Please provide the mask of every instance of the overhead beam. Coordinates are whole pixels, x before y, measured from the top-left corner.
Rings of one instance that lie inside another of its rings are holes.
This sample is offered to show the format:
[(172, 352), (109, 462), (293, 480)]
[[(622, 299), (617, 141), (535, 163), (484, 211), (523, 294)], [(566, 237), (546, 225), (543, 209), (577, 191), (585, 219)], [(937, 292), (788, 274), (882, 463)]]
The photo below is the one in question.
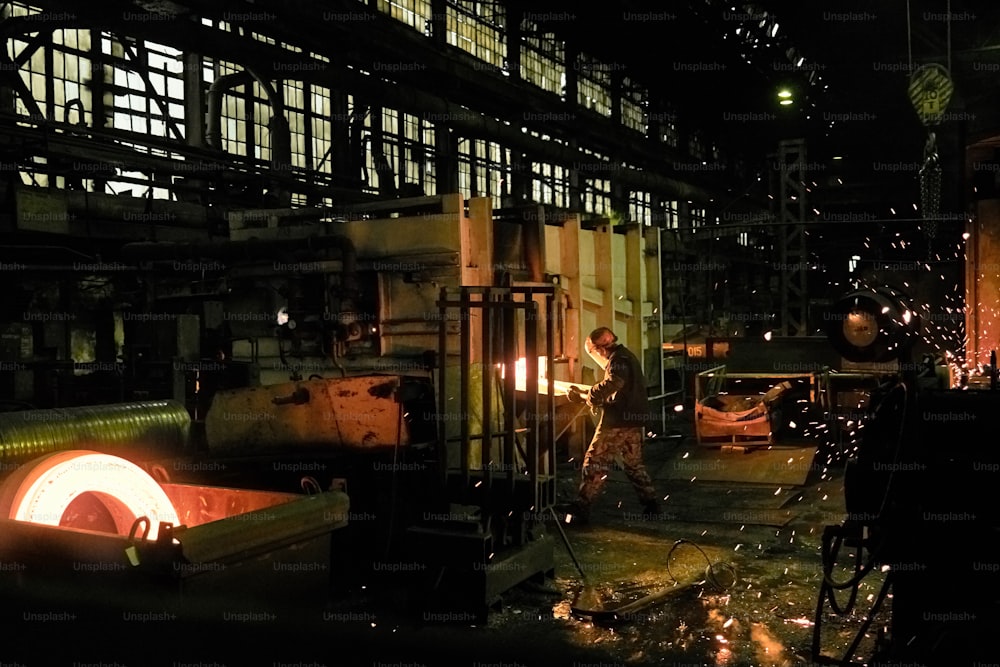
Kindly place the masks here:
[[(305, 49), (302, 55), (244, 36), (207, 27), (184, 13), (171, 19), (157, 14), (157, 20), (123, 22), (121, 12), (137, 13), (134, 4), (113, 1), (91, 8), (54, 0), (42, 0), (40, 6), (64, 12), (69, 6), (81, 22), (209, 57), (233, 61), (274, 73), (274, 78), (298, 78), (368, 96), (413, 114), (435, 114), (460, 132), (480, 138), (500, 139), (508, 146), (551, 161), (594, 170), (608, 178), (608, 164), (567, 145), (530, 136), (520, 128), (529, 126), (541, 133), (587, 136), (587, 146), (615, 157), (615, 161), (641, 165), (643, 170), (623, 167), (609, 174), (627, 186), (652, 190), (669, 197), (704, 202), (727, 198), (730, 194), (723, 183), (685, 172), (683, 180), (669, 176), (677, 163), (691, 158), (657, 141), (614, 125), (606, 118), (530, 85), (511, 81), (471, 56), (451, 47), (442, 48), (419, 33), (375, 12), (372, 30), (358, 30), (356, 25), (342, 25), (322, 18), (331, 8), (301, 1), (259, 3), (245, 6), (277, 18), (252, 28)], [(381, 72), (365, 74), (345, 66), (374, 58), (420, 63), (426, 67), (392, 73), (392, 78)], [(236, 12), (216, 3), (193, 0), (185, 4), (192, 14), (222, 20)], [(429, 72), (448, 85), (440, 95), (424, 91), (426, 87), (441, 88), (443, 84), (430, 81)], [(337, 65), (308, 57), (310, 51), (330, 57)], [(297, 25), (296, 34), (282, 32), (282, 25)], [(355, 3), (350, 3), (351, 12), (371, 11)], [(746, 202), (754, 210), (766, 205), (764, 201)]]

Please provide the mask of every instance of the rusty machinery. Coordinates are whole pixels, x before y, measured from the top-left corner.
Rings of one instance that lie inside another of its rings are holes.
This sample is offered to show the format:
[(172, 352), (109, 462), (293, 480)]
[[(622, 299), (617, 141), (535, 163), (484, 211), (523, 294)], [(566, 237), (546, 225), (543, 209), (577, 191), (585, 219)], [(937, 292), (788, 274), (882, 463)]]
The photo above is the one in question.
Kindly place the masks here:
[[(361, 576), (343, 578), (360, 585), (405, 583), (415, 607), (444, 609), (465, 619), (480, 618), (511, 586), (553, 570), (553, 546), (544, 529), (545, 513), (554, 501), (557, 413), (569, 405), (560, 382), (545, 380), (538, 359), (553, 359), (557, 286), (445, 288), (437, 305), (438, 350), (420, 350), (394, 365), (348, 368), (350, 360), (379, 361), (379, 291), (374, 271), (360, 272), (352, 242), (344, 236), (317, 236), (293, 241), (127, 244), (122, 257), (138, 264), (143, 293), (135, 297), (124, 338), (124, 374), (138, 394), (176, 397), (159, 403), (98, 406), (32, 413), (46, 416), (28, 420), (25, 411), (10, 413), (1, 424), (5, 456), (24, 453), (5, 470), (28, 469), (54, 450), (91, 449), (135, 459), (166, 489), (188, 485), (203, 492), (182, 494), (184, 502), (217, 497), (216, 486), (266, 494), (347, 493), (353, 519), (338, 527), (332, 558), (339, 571), (352, 569)], [(125, 513), (110, 494), (92, 489), (83, 509), (102, 520), (101, 532), (121, 534), (123, 523), (109, 518)], [(178, 410), (196, 416), (168, 446), (139, 449), (157, 424), (176, 421)], [(372, 562), (422, 563), (418, 573), (372, 574)], [(17, 544), (36, 528), (17, 525), (11, 558), (38, 559), (38, 554)], [(38, 534), (72, 549), (74, 539), (51, 527)], [(59, 429), (53, 447), (39, 446), (52, 426)], [(176, 315), (168, 323), (141, 315), (162, 311)], [(194, 278), (185, 266), (190, 262), (203, 267)], [(305, 530), (308, 511), (292, 521)], [(282, 529), (271, 524), (260, 528), (262, 536)], [(119, 429), (126, 449), (115, 449)], [(329, 520), (315, 526), (329, 533)], [(164, 562), (161, 554), (145, 562)], [(241, 351), (249, 361), (235, 361)]]
[(295, 493), (156, 480), (153, 461), (180, 456), (187, 446), (191, 420), (183, 405), (170, 400), (48, 410), (17, 411), (0, 415), (0, 447), (3, 474), (0, 485), (0, 562), (5, 565), (0, 583), (7, 623), (19, 622), (38, 609), (58, 609), (88, 624), (118, 621), (123, 613), (148, 613), (152, 608), (176, 618), (204, 620), (233, 605), (245, 610), (271, 611), (284, 599), (317, 606), (325, 602), (330, 572), (324, 569), (282, 578), (279, 597), (265, 575), (309, 557), (319, 563), (331, 559), (331, 532), (347, 526), (349, 499), (343, 491), (313, 488)]
[[(543, 576), (554, 569), (553, 540), (545, 532), (545, 519), (555, 500), (556, 381), (545, 378), (538, 360), (554, 359), (554, 326), (545, 326), (555, 315), (555, 286), (442, 288), (438, 305), (440, 362), (438, 368), (437, 440), (442, 453), (437, 457), (437, 476), (445, 491), (422, 521), (408, 529), (407, 540), (414, 554), (419, 554), (431, 575), (424, 584), (430, 609), (470, 608), (469, 601), (481, 607), (494, 603), (502, 592), (529, 578)], [(458, 323), (458, 350), (447, 335), (447, 323)], [(563, 390), (561, 404), (569, 404)]]
[[(898, 361), (898, 372), (886, 374), (870, 402), (870, 412), (857, 453), (845, 469), (846, 520), (840, 525), (827, 526), (823, 536), (823, 579), (818, 600), (812, 650), (816, 663), (851, 664), (867, 632), (878, 637), (868, 665), (916, 664), (937, 665), (972, 664), (961, 660), (988, 660), (996, 651), (985, 639), (1000, 617), (1000, 587), (996, 573), (994, 539), (1000, 527), (1000, 520), (993, 492), (1000, 456), (983, 438), (987, 430), (983, 424), (1000, 406), (994, 363), (990, 385), (970, 390), (942, 388), (909, 359), (922, 327), (909, 298), (895, 290), (885, 288), (853, 292), (835, 303), (828, 316), (828, 339), (848, 361)], [(860, 582), (874, 572), (885, 576), (863, 626), (841, 659), (824, 654), (821, 629), (827, 603), (835, 614), (849, 613), (856, 605)], [(837, 562), (843, 547), (853, 549), (853, 576), (836, 575), (845, 566)], [(891, 591), (891, 617), (886, 624), (880, 612)]]

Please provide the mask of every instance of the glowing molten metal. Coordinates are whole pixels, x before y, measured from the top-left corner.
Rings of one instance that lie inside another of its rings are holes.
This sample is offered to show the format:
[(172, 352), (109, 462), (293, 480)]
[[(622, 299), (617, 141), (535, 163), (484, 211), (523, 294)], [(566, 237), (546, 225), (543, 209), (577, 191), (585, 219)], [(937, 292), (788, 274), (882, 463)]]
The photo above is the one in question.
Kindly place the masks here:
[(27, 464), (28, 474), (19, 484), (14, 494), (9, 517), (16, 520), (55, 526), (66, 525), (67, 508), (82, 496), (89, 494), (98, 499), (113, 519), (118, 534), (128, 535), (135, 520), (141, 517), (147, 517), (150, 523), (147, 539), (156, 540), (160, 522), (168, 522), (176, 526), (179, 522), (176, 511), (163, 489), (151, 476), (134, 464), (122, 458), (90, 451), (76, 450), (57, 453)]

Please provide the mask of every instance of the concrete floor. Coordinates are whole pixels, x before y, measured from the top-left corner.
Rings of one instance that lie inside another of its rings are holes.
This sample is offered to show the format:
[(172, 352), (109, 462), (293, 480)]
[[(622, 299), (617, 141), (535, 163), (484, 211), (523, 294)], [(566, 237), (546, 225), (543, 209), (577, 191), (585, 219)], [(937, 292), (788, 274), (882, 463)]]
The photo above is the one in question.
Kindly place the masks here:
[[(808, 662), (821, 575), (820, 545), (823, 526), (844, 520), (841, 466), (826, 466), (811, 450), (787, 449), (727, 453), (700, 449), (690, 437), (679, 441), (651, 441), (644, 450), (647, 466), (664, 498), (661, 517), (653, 521), (641, 519), (635, 495), (622, 472), (612, 473), (588, 527), (567, 526), (567, 535), (580, 567), (576, 567), (566, 548), (557, 549), (557, 587), (563, 592), (546, 605), (528, 595), (513, 596), (508, 607), (490, 619), (490, 627), (562, 635), (571, 645), (592, 649), (594, 662), (602, 664), (729, 665), (791, 666)], [(731, 566), (737, 578), (731, 589), (719, 593), (702, 585), (628, 616), (624, 622), (608, 624), (575, 617), (569, 611), (578, 593), (593, 598), (579, 569), (596, 592), (597, 607), (612, 608), (673, 585), (701, 581), (708, 563)], [(809, 467), (802, 484), (721, 481), (717, 478), (761, 477), (755, 459), (779, 460)], [(840, 657), (861, 625), (862, 615), (825, 620), (824, 653)], [(882, 580), (876, 575), (862, 585), (860, 600), (876, 593)], [(572, 468), (562, 478), (564, 495), (571, 497), (574, 485)]]
[[(795, 446), (744, 452), (699, 448), (691, 437), (650, 441), (644, 450), (647, 466), (663, 496), (662, 515), (651, 521), (638, 516), (639, 504), (622, 471), (613, 471), (588, 527), (565, 527), (579, 570), (552, 523), (547, 530), (555, 539), (555, 577), (543, 586), (525, 585), (510, 590), (484, 623), (417, 623), (405, 613), (403, 597), (357, 594), (317, 609), (291, 602), (273, 607), (274, 617), (226, 623), (206, 623), (196, 618), (155, 619), (144, 623), (87, 623), (85, 614), (73, 622), (10, 624), (19, 617), (9, 605), (4, 619), (19, 640), (0, 653), (3, 659), (21, 664), (191, 665), (446, 665), (481, 667), (664, 665), (683, 667), (714, 665), (781, 667), (808, 664), (821, 572), (819, 545), (823, 527), (843, 521), (842, 461)], [(595, 622), (572, 615), (572, 604), (612, 608), (670, 586), (701, 580), (708, 562), (733, 566), (736, 584), (723, 593), (695, 587), (613, 623)], [(827, 655), (840, 657), (861, 625), (866, 600), (874, 597), (881, 582), (875, 574), (862, 584), (859, 610), (844, 619), (827, 614), (823, 648)], [(559, 495), (571, 499), (579, 472), (575, 461), (564, 461), (559, 472)]]

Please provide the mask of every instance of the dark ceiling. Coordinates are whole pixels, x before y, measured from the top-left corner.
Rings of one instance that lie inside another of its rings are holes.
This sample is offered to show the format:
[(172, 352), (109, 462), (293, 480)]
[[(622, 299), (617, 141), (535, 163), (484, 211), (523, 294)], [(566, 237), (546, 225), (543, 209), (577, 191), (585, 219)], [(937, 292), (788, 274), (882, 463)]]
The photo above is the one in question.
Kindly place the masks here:
[[(616, 63), (624, 63), (648, 84), (652, 98), (661, 97), (683, 106), (687, 115), (728, 142), (750, 152), (772, 150), (779, 138), (807, 137), (810, 154), (824, 160), (837, 155), (861, 165), (921, 160), (926, 133), (907, 95), (910, 70), (932, 61), (950, 68), (956, 90), (948, 110), (952, 118), (937, 129), (944, 152), (957, 151), (971, 135), (989, 133), (1000, 124), (1000, 114), (990, 112), (1000, 63), (1000, 4), (964, 0), (897, 0), (885, 1), (839, 0), (835, 3), (794, 0), (764, 0), (757, 2), (706, 0), (671, 3), (653, 0), (628, 0), (583, 9), (572, 0), (523, 1), (523, 9), (543, 27), (573, 39), (585, 50)], [(777, 106), (776, 90), (785, 85), (796, 91), (794, 106)]]

